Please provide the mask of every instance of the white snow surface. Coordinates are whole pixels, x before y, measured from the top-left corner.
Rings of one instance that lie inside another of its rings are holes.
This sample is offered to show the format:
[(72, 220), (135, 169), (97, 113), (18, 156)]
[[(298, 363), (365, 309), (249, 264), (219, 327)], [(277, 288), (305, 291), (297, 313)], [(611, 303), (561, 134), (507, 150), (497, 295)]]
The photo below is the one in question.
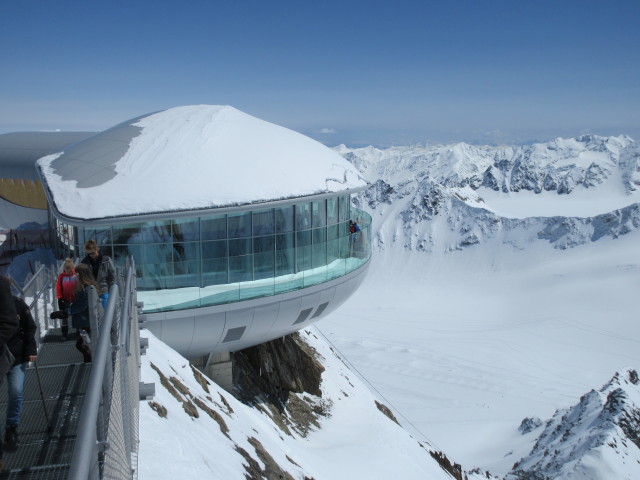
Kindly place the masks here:
[(141, 118), (132, 125), (143, 129), (131, 142), (128, 151), (115, 164), (116, 176), (99, 186), (79, 188), (75, 180), (63, 180), (50, 164), (64, 152), (43, 157), (38, 161), (59, 211), (67, 216), (84, 219), (158, 212), (229, 206), (339, 191), (363, 187), (366, 183), (355, 168), (338, 154), (315, 140), (283, 127), (256, 118), (229, 106), (196, 105), (173, 108)]
[[(304, 396), (329, 410), (330, 416), (320, 417), (321, 428), (313, 430), (305, 437), (292, 429), (292, 435), (285, 434), (263, 410), (246, 406), (210, 381), (206, 389), (197, 381), (187, 360), (147, 331), (142, 331), (141, 335), (150, 339), (147, 354), (142, 357), (142, 381), (156, 383), (156, 395), (152, 401), (167, 409), (165, 419), (152, 409), (149, 400), (140, 404), (140, 430), (139, 479), (152, 480), (186, 478), (227, 480), (244, 479), (246, 461), (237, 450), (242, 448), (263, 467), (263, 462), (249, 438), (256, 439), (281, 468), (295, 479), (312, 478), (316, 480), (358, 479), (381, 480), (396, 478), (406, 480), (446, 480), (450, 478), (433, 459), (427, 449), (379, 410), (375, 404), (376, 399), (367, 388), (344, 364), (340, 358), (313, 328), (302, 330), (302, 336), (319, 354), (326, 369), (322, 377), (322, 397)], [(173, 386), (180, 388), (179, 400), (163, 386), (157, 370), (161, 371)], [(183, 406), (185, 402), (197, 405), (198, 418), (190, 417)], [(227, 431), (204, 409), (203, 404), (222, 419)]]

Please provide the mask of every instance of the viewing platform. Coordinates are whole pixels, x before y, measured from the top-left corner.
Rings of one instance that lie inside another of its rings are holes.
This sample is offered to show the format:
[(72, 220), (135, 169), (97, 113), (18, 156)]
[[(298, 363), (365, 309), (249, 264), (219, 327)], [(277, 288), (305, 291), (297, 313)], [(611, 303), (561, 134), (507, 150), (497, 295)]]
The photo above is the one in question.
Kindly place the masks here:
[[(32, 365), (26, 370), (23, 398), (23, 409), (18, 432), (19, 436), (19, 445), (16, 451), (5, 450), (3, 456), (4, 467), (0, 474), (0, 479), (66, 479), (68, 474), (76, 439), (78, 422), (85, 395), (91, 364), (82, 364), (82, 357), (75, 347), (75, 339), (62, 342), (59, 329), (52, 329), (44, 337), (37, 360), (38, 370)], [(6, 379), (0, 387), (0, 412), (6, 412), (7, 404), (7, 384)]]

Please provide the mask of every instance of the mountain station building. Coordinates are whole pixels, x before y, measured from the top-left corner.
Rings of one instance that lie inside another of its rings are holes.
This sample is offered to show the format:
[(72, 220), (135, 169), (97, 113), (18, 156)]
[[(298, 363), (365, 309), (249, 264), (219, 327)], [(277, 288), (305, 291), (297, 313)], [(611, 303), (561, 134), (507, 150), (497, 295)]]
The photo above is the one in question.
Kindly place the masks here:
[[(368, 186), (355, 167), (334, 151), (301, 134), (261, 120), (227, 106), (200, 105), (180, 107), (138, 117), (64, 147), (39, 159), (36, 164), (49, 207), (49, 224), (57, 240), (57, 256), (83, 257), (83, 244), (92, 238), (119, 266), (132, 256), (136, 266), (138, 298), (143, 304), (145, 327), (181, 354), (205, 367), (235, 351), (293, 333), (332, 312), (354, 292), (365, 276), (371, 254), (371, 216), (351, 206), (351, 196)], [(350, 234), (349, 220), (358, 222), (361, 231)]]

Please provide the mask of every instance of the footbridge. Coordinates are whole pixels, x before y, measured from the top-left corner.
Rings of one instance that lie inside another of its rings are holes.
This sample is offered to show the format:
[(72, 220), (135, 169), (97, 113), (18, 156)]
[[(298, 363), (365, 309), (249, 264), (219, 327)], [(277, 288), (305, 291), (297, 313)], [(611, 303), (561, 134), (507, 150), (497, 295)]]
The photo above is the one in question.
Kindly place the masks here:
[[(105, 311), (99, 308), (95, 290), (91, 292), (90, 304), (95, 306), (90, 311), (93, 362), (85, 364), (75, 346), (75, 340), (63, 340), (58, 326), (49, 319), (55, 297), (56, 270), (41, 265), (24, 287), (18, 287), (19, 292), (30, 307), (38, 328), (37, 339), (39, 346), (37, 361), (26, 370), (23, 410), (19, 427), (19, 445), (15, 451), (5, 451), (0, 479), (137, 479), (138, 425), (139, 400), (153, 395), (153, 385), (140, 384), (140, 354), (144, 352), (145, 345), (141, 345), (134, 265), (128, 265), (118, 276), (118, 283), (111, 287), (109, 301)], [(5, 381), (0, 389), (0, 412), (6, 412), (7, 388)]]

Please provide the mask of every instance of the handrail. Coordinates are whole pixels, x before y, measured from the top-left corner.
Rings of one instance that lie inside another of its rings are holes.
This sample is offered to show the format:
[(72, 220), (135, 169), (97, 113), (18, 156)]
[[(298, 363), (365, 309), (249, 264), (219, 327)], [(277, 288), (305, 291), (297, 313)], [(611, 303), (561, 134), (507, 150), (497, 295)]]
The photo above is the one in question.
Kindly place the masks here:
[[(85, 480), (89, 478), (93, 466), (97, 464), (97, 452), (99, 446), (97, 442), (97, 423), (102, 395), (103, 382), (108, 358), (110, 361), (110, 332), (115, 314), (116, 304), (119, 298), (117, 284), (113, 284), (109, 290), (109, 298), (106, 311), (99, 329), (96, 349), (93, 353), (93, 362), (82, 409), (79, 419), (76, 441), (69, 472), (68, 479), (77, 480)], [(97, 302), (97, 294), (91, 286), (89, 300), (90, 304)]]
[(11, 279), (14, 286), (19, 292), (21, 297), (24, 297), (24, 292), (28, 290), (31, 286), (31, 285), (38, 277), (45, 268), (45, 264), (41, 264), (34, 274), (33, 274), (29, 280), (25, 285), (21, 287), (15, 280)]

